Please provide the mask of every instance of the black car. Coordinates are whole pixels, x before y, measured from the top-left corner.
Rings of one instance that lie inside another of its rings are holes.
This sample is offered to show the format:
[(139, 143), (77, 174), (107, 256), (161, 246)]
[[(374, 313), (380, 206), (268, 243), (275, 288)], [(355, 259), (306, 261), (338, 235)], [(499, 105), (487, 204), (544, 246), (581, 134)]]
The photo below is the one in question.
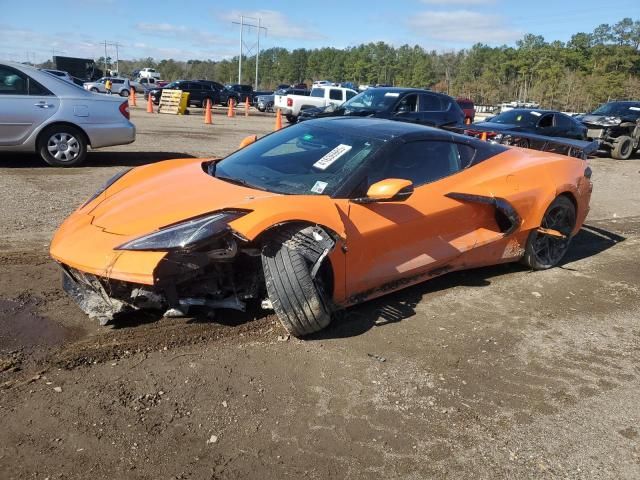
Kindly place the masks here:
[(489, 140), (499, 135), (502, 139), (506, 134), (516, 138), (513, 145), (525, 148), (534, 147), (530, 138), (518, 137), (517, 133), (531, 134), (549, 137), (558, 137), (579, 140), (587, 140), (587, 129), (582, 123), (574, 118), (560, 112), (547, 110), (531, 109), (512, 109), (499, 114), (488, 121), (475, 123), (469, 126), (467, 132), (474, 136), (481, 136), (485, 131)]
[(253, 104), (253, 95), (254, 97), (253, 88), (251, 85), (233, 84), (230, 85), (226, 85), (224, 89), (220, 93), (220, 98), (219, 103), (224, 105), (228, 105), (230, 99), (234, 98), (233, 99), (236, 105), (241, 102), (245, 102), (248, 97), (249, 102)]
[(379, 88), (370, 88), (348, 100), (340, 106), (336, 107), (332, 105), (325, 107), (307, 109), (300, 112), (298, 121), (303, 121), (313, 118), (340, 116), (363, 116), (379, 118), (385, 118), (437, 127), (458, 126), (462, 125), (464, 120), (464, 113), (453, 98), (447, 95), (422, 89), (390, 87), (381, 87)]
[(601, 149), (609, 150), (612, 158), (626, 160), (636, 151), (640, 148), (640, 101), (617, 101), (603, 104), (591, 113), (577, 118), (587, 127), (587, 137), (591, 140), (597, 141)]
[(205, 107), (207, 100), (210, 100), (212, 105), (219, 103), (220, 99), (220, 90), (216, 88), (216, 84), (222, 86), (216, 82), (195, 80), (191, 81), (179, 80), (172, 82), (161, 88), (156, 88), (145, 93), (145, 100), (150, 94), (154, 104), (158, 105), (163, 90), (179, 90), (189, 93), (189, 105), (193, 105), (199, 107)]

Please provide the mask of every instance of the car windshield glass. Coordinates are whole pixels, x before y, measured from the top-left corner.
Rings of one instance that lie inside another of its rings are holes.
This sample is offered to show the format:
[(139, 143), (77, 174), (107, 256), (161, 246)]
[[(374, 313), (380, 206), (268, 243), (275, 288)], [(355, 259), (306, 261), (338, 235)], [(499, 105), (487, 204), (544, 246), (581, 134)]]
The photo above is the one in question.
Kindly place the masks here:
[(540, 119), (542, 113), (537, 111), (519, 110), (514, 109), (500, 114), (491, 119), (491, 123), (510, 124), (521, 126), (535, 126)]
[(357, 95), (356, 95), (342, 105), (343, 108), (347, 111), (359, 111), (363, 110), (379, 112), (389, 110), (397, 101), (399, 99), (400, 93), (391, 91), (376, 89), (369, 89)]
[(171, 82), (163, 87), (163, 88), (168, 89), (177, 89), (179, 85), (178, 82)]
[(603, 105), (596, 109), (593, 113), (595, 115), (620, 116), (631, 116), (635, 118), (640, 117), (640, 103), (635, 104), (627, 103), (612, 102)]
[(216, 177), (255, 188), (282, 194), (315, 195), (333, 195), (355, 170), (373, 154), (382, 145), (382, 141), (363, 136), (355, 136), (336, 129), (323, 127), (307, 123), (303, 123), (286, 128), (232, 154), (211, 167), (210, 172)]

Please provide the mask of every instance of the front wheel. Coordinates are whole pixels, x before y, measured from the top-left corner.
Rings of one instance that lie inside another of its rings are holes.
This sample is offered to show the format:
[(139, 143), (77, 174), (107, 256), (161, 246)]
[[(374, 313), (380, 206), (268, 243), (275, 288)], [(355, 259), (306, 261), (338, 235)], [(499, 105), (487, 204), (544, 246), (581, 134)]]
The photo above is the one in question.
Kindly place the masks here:
[(633, 141), (631, 137), (627, 136), (620, 136), (615, 140), (614, 145), (611, 151), (611, 156), (615, 159), (626, 160), (630, 158), (633, 152)]
[(544, 229), (553, 230), (562, 234), (564, 238), (541, 232), (537, 229), (530, 232), (525, 248), (525, 253), (522, 259), (523, 264), (535, 270), (542, 270), (552, 268), (560, 262), (568, 250), (571, 239), (571, 235), (576, 223), (576, 210), (572, 201), (565, 196), (559, 196), (549, 206), (542, 220), (541, 225)]
[(124, 89), (119, 92), (119, 94), (120, 96), (125, 97), (129, 97), (129, 91), (125, 89)]
[(43, 132), (39, 144), (39, 152), (44, 161), (52, 166), (61, 167), (70, 167), (80, 165), (84, 160), (87, 153), (87, 143), (83, 134), (77, 129), (73, 127), (64, 125), (50, 127)]
[(298, 117), (294, 115), (286, 115), (286, 119), (288, 122), (293, 124), (297, 122)]
[(90, 91), (95, 93), (99, 93), (99, 92), (98, 88), (94, 87), (93, 86), (90, 90)]

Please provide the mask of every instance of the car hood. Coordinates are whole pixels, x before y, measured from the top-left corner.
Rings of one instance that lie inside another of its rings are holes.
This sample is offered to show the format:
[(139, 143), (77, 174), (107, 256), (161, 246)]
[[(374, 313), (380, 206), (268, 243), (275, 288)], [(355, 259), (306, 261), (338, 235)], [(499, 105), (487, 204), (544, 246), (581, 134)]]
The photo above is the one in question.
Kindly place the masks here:
[(91, 209), (87, 213), (93, 217), (92, 224), (104, 229), (108, 233), (123, 235), (141, 235), (178, 222), (212, 212), (230, 208), (251, 210), (251, 203), (256, 200), (280, 195), (231, 184), (208, 175), (202, 168), (203, 159), (183, 159), (162, 162), (137, 168), (125, 175), (90, 204)]
[[(588, 114), (583, 116), (579, 117), (579, 121), (586, 124), (611, 126), (619, 123), (619, 117), (606, 115), (598, 115)], [(617, 120), (613, 123), (612, 120)]]

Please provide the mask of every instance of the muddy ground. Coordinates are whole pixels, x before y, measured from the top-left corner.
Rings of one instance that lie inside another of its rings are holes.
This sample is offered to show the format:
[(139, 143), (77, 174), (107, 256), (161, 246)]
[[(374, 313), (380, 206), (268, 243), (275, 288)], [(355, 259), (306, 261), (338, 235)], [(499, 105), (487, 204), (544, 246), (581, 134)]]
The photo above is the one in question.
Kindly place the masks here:
[(114, 327), (96, 327), (66, 298), (59, 285), (59, 271), (47, 256), (47, 244), (57, 224), (109, 177), (122, 168), (179, 156), (210, 156), (230, 153), (245, 135), (271, 131), (273, 117), (227, 118), (219, 111), (212, 126), (204, 126), (198, 109), (185, 117), (150, 115), (137, 108), (132, 115), (139, 131), (135, 144), (92, 152), (85, 167), (66, 170), (45, 168), (35, 155), (0, 155), (0, 442), (0, 479), (48, 478), (207, 479), (232, 478), (564, 478), (615, 479), (640, 477), (640, 226), (639, 157), (625, 162), (602, 158), (592, 160), (595, 187), (591, 214), (561, 268), (535, 273), (513, 264), (452, 274), (347, 310), (322, 334), (305, 341), (288, 339), (273, 314), (223, 312), (214, 320), (132, 316)]

